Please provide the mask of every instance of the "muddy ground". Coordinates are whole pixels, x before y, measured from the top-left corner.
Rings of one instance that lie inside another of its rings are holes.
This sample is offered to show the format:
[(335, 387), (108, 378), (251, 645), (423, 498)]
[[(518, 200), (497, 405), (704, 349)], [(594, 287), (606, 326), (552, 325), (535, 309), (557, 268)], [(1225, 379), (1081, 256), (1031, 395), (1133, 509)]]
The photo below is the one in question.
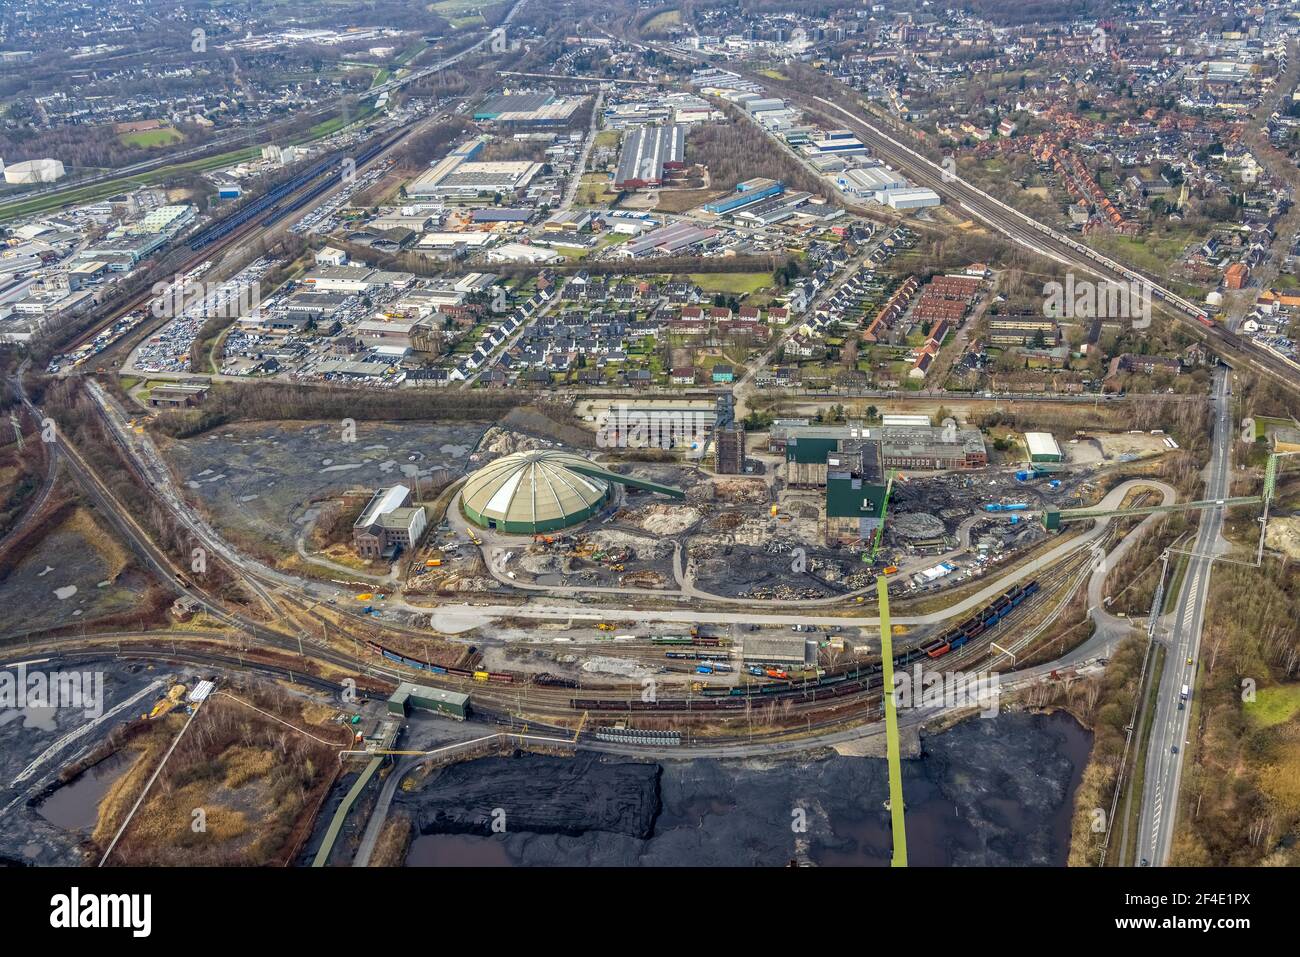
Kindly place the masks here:
[(446, 471), (458, 476), (471, 464), (470, 456), (488, 424), (439, 425), (424, 423), (356, 423), (355, 441), (346, 442), (339, 422), (282, 422), (239, 425), (180, 442), (168, 443), (164, 451), (183, 487), (211, 514), (218, 529), (228, 529), (237, 540), (263, 542), (278, 552), (291, 553), (307, 519), (308, 502), (352, 488), (372, 489), (397, 483), (414, 486), (416, 476), (425, 483)]
[[(103, 676), (102, 716), (94, 716), (77, 707), (34, 707), (0, 710), (0, 804), (0, 861), (41, 865), (74, 865), (82, 863), (81, 844), (93, 830), (95, 808), (109, 785), (126, 767), (103, 766), (59, 788), (58, 772), (94, 751), (117, 725), (150, 709), (158, 695), (178, 679), (175, 673), (146, 665), (107, 660), (66, 666), (60, 669)], [(20, 673), (13, 664), (2, 669), (17, 677)], [(33, 663), (24, 672), (28, 677), (41, 666)], [(54, 803), (42, 806), (47, 796)]]

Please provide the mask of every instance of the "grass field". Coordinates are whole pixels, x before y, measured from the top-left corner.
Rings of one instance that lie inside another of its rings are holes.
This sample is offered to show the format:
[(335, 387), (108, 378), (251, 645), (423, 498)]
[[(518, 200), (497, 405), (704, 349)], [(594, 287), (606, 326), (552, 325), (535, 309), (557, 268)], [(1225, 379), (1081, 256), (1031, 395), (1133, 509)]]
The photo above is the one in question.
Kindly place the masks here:
[(480, 14), (481, 9), (487, 5), (483, 0), (436, 0), (438, 1), (428, 5), (427, 9), (449, 20), (455, 25), (457, 20), (481, 19)]
[(644, 29), (648, 32), (665, 29), (670, 26), (680, 24), (682, 19), (680, 10), (673, 9), (658, 14), (646, 23)]
[(179, 131), (169, 126), (151, 130), (120, 134), (119, 139), (124, 145), (151, 148), (169, 145), (182, 141), (184, 137)]
[(722, 293), (744, 296), (755, 292), (772, 283), (772, 274), (765, 272), (743, 272), (741, 273), (704, 273), (690, 274), (689, 279), (707, 293)]
[(1255, 702), (1245, 703), (1244, 708), (1246, 714), (1256, 727), (1266, 728), (1280, 724), (1292, 718), (1300, 709), (1300, 684), (1290, 684), (1273, 686), (1258, 690)]
[(610, 180), (607, 175), (600, 173), (589, 173), (583, 175), (575, 198), (578, 205), (606, 205), (618, 199), (618, 193), (611, 192), (608, 188)]
[(1101, 252), (1129, 262), (1133, 265), (1151, 272), (1164, 273), (1170, 268), (1190, 242), (1198, 238), (1190, 229), (1159, 237), (1145, 234), (1134, 237), (1106, 234), (1095, 234), (1085, 237), (1085, 242)]

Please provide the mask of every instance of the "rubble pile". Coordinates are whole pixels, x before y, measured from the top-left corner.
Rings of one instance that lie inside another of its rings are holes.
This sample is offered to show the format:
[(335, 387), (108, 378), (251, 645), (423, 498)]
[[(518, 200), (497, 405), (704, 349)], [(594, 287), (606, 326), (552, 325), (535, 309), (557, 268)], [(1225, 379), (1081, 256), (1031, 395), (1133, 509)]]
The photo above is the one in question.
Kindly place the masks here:
[(720, 478), (714, 480), (713, 484), (715, 492), (714, 499), (718, 501), (734, 504), (762, 504), (768, 501), (768, 490), (766, 485), (761, 481), (749, 479), (728, 479)]
[(638, 509), (626, 510), (619, 513), (619, 519), (658, 536), (673, 536), (685, 532), (700, 520), (701, 513), (698, 508), (679, 505), (651, 504)]
[(937, 516), (926, 512), (908, 512), (904, 513), (895, 513), (890, 519), (890, 529), (893, 535), (908, 540), (932, 539), (942, 537), (946, 532), (945, 522)]

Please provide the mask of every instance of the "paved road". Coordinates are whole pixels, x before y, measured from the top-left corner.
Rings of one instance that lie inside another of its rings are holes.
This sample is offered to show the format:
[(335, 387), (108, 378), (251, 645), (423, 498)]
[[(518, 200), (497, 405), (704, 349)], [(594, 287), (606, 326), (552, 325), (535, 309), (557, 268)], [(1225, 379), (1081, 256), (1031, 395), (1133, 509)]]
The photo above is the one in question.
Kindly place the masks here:
[(604, 90), (600, 89), (597, 93), (592, 110), (591, 118), (582, 149), (574, 167), (573, 175), (561, 204), (553, 215), (559, 215), (567, 213), (575, 203), (587, 165), (590, 154), (599, 133), (600, 122), (603, 114)]
[[(1156, 635), (1167, 649), (1156, 702), (1156, 710), (1149, 745), (1139, 826), (1138, 854), (1155, 867), (1168, 863), (1177, 815), (1179, 788), (1191, 710), (1190, 702), (1180, 710), (1182, 686), (1194, 688), (1199, 650), (1214, 554), (1220, 549), (1224, 509), (1213, 508), (1204, 510), (1175, 607), (1170, 633)], [(1217, 372), (1214, 388), (1215, 413), (1212, 455), (1206, 470), (1207, 499), (1215, 500), (1227, 497), (1231, 473), (1231, 447), (1234, 436), (1227, 372)]]
[[(214, 155), (231, 148), (271, 139), (278, 122), (229, 132), (198, 146), (169, 151), (165, 154), (105, 172), (63, 181), (54, 186), (28, 191), (6, 198), (5, 203), (23, 202), (44, 196), (70, 193), (100, 183), (113, 181), (210, 154)], [(452, 56), (400, 78), (395, 78), (366, 91), (364, 98), (376, 97), (383, 92), (396, 90), (452, 66), (490, 43), (495, 33), (495, 28), (471, 46)], [(327, 114), (336, 110), (336, 103), (308, 108), (302, 115), (314, 117)], [(528, 0), (518, 0), (503, 20), (500, 29), (509, 25)]]
[[(772, 607), (790, 609), (787, 613), (754, 610), (758, 602), (743, 599), (748, 608), (714, 612), (690, 607), (685, 596), (679, 596), (683, 610), (619, 609), (534, 598), (528, 605), (441, 605), (435, 609), (419, 608), (432, 614), (434, 628), (455, 633), (505, 616), (538, 620), (580, 620), (603, 621), (786, 625), (801, 624), (870, 627), (880, 624), (876, 616), (813, 615), (799, 611), (825, 603), (826, 599), (762, 603)], [(1013, 585), (1050, 568), (1081, 549), (1091, 547), (1091, 543), (1104, 533), (1111, 519), (1099, 519), (1095, 527), (1082, 535), (1061, 541), (1036, 558), (994, 580), (980, 590), (937, 611), (911, 616), (891, 616), (895, 625), (923, 625), (940, 623), (982, 606)], [(1123, 482), (1101, 500), (1097, 508), (1116, 508), (1132, 490), (1153, 488), (1162, 494), (1164, 504), (1171, 502), (1175, 491), (1163, 483), (1142, 479)], [(537, 586), (560, 598), (601, 591), (627, 593), (634, 589), (602, 589)]]
[(1199, 311), (1199, 305), (1188, 302), (1139, 271), (1100, 254), (1037, 221), (943, 169), (862, 116), (821, 97), (781, 88), (789, 100), (808, 111), (826, 113), (850, 128), (880, 157), (889, 161), (920, 185), (933, 189), (950, 202), (1015, 243), (1073, 269), (1112, 280), (1127, 281), (1131, 276), (1149, 284), (1152, 297), (1168, 303), (1170, 312), (1206, 338), (1226, 355), (1292, 390), (1296, 389), (1296, 375), (1286, 362), (1273, 355), (1251, 347), (1249, 343), (1220, 326), (1206, 327), (1192, 318), (1191, 311)]

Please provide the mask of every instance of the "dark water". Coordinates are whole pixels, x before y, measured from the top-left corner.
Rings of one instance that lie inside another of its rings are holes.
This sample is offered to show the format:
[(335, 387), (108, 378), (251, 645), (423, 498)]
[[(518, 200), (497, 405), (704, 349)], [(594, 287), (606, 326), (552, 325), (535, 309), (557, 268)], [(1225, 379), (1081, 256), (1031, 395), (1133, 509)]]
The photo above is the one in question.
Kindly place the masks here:
[(468, 835), (444, 834), (419, 836), (413, 841), (406, 860), (406, 866), (461, 867), (500, 867), (513, 866), (514, 862), (508, 852), (503, 838), (491, 838)]
[[(419, 836), (413, 843), (406, 864), (417, 866), (780, 866), (796, 861), (823, 866), (886, 866), (892, 856), (885, 761), (828, 755), (818, 757), (738, 761), (697, 760), (665, 763), (660, 785), (663, 809), (648, 840), (593, 830), (579, 836), (515, 833), (485, 837), (464, 834)], [(1064, 866), (1068, 855), (1073, 799), (1091, 746), (1091, 735), (1067, 715), (1005, 714), (989, 720), (971, 720), (925, 741), (924, 756), (903, 762), (909, 863), (914, 866)]]
[(36, 811), (49, 822), (63, 829), (88, 832), (94, 828), (97, 820), (99, 805), (113, 783), (126, 772), (133, 762), (134, 754), (118, 752), (88, 769), (73, 780), (59, 788), (37, 806)]

